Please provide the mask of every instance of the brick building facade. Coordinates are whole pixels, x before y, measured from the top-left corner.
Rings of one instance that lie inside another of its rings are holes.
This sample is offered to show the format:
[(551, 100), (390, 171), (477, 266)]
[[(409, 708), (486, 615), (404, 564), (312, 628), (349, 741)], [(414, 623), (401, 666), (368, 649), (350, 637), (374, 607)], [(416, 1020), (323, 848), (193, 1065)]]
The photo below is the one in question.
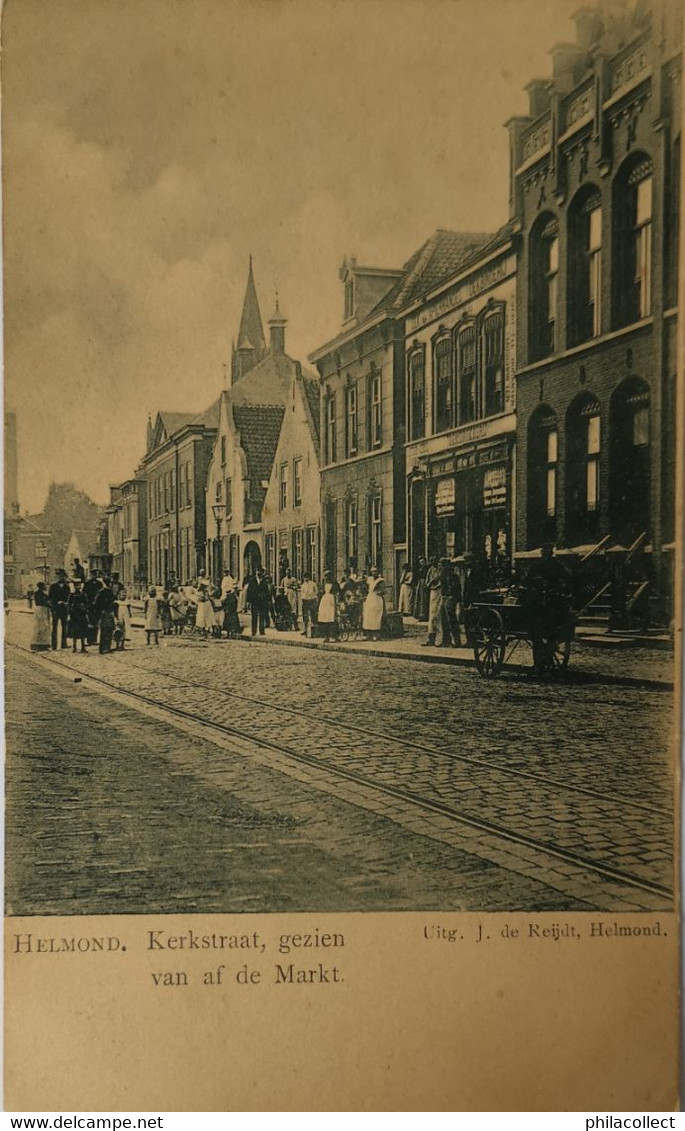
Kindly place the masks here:
[(553, 49), (553, 80), (529, 83), (530, 114), (509, 122), (511, 161), (511, 210), (521, 229), (518, 288), (517, 431), (518, 466), (517, 543), (528, 552), (548, 541), (560, 547), (590, 548), (603, 540), (627, 546), (644, 544), (655, 576), (670, 575), (675, 527), (675, 375), (676, 291), (680, 154), (680, 14), (675, 5), (638, 3), (634, 8), (585, 7), (576, 13), (577, 43)]

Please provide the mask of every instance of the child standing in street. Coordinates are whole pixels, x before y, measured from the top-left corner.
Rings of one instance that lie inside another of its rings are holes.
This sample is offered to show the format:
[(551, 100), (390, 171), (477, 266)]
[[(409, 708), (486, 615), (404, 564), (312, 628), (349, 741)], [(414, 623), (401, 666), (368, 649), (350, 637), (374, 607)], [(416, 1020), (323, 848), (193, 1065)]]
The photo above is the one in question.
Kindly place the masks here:
[(146, 645), (150, 644), (151, 638), (154, 634), (155, 644), (159, 645), (159, 633), (162, 629), (162, 625), (160, 611), (160, 602), (157, 596), (155, 587), (150, 587), (148, 597), (146, 598), (144, 607), (145, 619)]

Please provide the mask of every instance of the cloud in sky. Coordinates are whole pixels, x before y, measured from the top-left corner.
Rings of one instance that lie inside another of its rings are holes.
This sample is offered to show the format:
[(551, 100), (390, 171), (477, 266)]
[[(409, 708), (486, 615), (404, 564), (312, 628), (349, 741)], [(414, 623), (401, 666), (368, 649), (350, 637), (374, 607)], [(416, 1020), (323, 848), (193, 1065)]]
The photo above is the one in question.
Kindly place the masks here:
[(521, 87), (533, 77), (550, 74), (549, 48), (572, 33), (567, 19), (577, 0), (346, 0), (9, 0), (4, 13), (4, 193), (6, 402), (19, 416), (21, 505), (39, 509), (50, 479), (69, 479), (104, 502), (108, 484), (132, 473), (142, 453), (147, 415), (159, 409), (202, 410), (217, 395), (237, 327), (250, 251), (265, 319), (271, 314), (275, 289), (289, 319), (287, 350), (300, 358), (336, 331), (341, 315), (337, 267), (345, 253), (377, 265), (400, 266), (436, 227), (492, 230), (507, 218), (507, 117), (527, 107)]

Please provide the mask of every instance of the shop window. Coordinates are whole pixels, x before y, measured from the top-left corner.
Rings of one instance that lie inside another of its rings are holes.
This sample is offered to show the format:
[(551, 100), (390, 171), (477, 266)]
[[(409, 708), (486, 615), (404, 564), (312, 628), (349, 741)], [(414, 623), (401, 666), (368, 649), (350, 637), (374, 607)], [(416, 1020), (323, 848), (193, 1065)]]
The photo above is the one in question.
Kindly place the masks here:
[(529, 549), (534, 549), (546, 542), (555, 542), (557, 529), (558, 433), (557, 415), (546, 405), (540, 405), (531, 416), (528, 426), (527, 467), (527, 540)]
[(652, 197), (653, 186), (651, 159), (642, 154), (637, 154), (624, 163), (617, 175), (614, 184), (614, 245), (613, 294), (614, 324), (618, 328), (646, 317), (651, 313), (652, 291)]
[(345, 388), (345, 453), (347, 459), (357, 454), (358, 442), (357, 384), (352, 382)]
[(433, 358), (434, 382), (433, 392), (434, 402), (434, 430), (437, 434), (454, 426), (453, 354), (452, 343), (450, 337), (443, 337), (435, 343)]
[(422, 438), (425, 433), (425, 356), (423, 348), (418, 348), (411, 353), (408, 360), (410, 396), (410, 436), (412, 440)]
[(650, 493), (650, 397), (648, 385), (639, 378), (631, 378), (622, 382), (614, 392), (610, 404), (609, 427), (609, 458), (610, 518), (612, 532), (618, 541), (629, 545), (642, 533), (649, 534), (651, 522)]
[(292, 548), (292, 572), (294, 577), (299, 578), (302, 576), (303, 568), (303, 532), (301, 528), (298, 528), (293, 531)]
[(463, 424), (474, 420), (476, 415), (477, 340), (475, 324), (470, 324), (459, 330), (457, 338), (458, 377), (458, 423)]
[(372, 496), (370, 502), (370, 561), (371, 565), (376, 567), (381, 573), (382, 569), (382, 497), (380, 492), (375, 492)]
[(568, 307), (568, 329), (569, 345), (573, 346), (601, 334), (602, 228), (601, 194), (592, 186), (588, 186), (577, 194), (569, 209)]
[(346, 561), (348, 565), (351, 559), (358, 560), (358, 502), (356, 497), (352, 496), (346, 500)]
[(484, 415), (488, 416), (504, 411), (504, 334), (505, 322), (504, 309), (500, 308), (486, 314), (483, 324), (483, 354), (484, 362), (482, 403)]
[(566, 510), (566, 532), (570, 544), (583, 543), (595, 540), (599, 532), (601, 435), (600, 405), (591, 393), (582, 394), (573, 401), (567, 413), (566, 424), (566, 457), (565, 464), (567, 489)]
[(556, 324), (557, 318), (557, 288), (559, 260), (558, 222), (549, 213), (538, 218), (531, 232), (529, 250), (529, 290), (530, 294), (529, 315), (529, 345), (530, 361), (535, 361), (550, 355), (558, 348)]
[(335, 393), (331, 392), (327, 396), (325, 400), (326, 442), (326, 462), (329, 464), (337, 462), (337, 439), (336, 416), (336, 400)]

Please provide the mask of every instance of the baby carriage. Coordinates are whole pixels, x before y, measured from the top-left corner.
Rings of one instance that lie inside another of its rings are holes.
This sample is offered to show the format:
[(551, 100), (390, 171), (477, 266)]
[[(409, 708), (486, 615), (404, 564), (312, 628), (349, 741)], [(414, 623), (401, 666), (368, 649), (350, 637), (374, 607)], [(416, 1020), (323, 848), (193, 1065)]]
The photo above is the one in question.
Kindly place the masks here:
[(292, 628), (292, 610), (288, 599), (283, 591), (279, 591), (276, 595), (274, 599), (275, 626), (278, 631), (290, 631)]

